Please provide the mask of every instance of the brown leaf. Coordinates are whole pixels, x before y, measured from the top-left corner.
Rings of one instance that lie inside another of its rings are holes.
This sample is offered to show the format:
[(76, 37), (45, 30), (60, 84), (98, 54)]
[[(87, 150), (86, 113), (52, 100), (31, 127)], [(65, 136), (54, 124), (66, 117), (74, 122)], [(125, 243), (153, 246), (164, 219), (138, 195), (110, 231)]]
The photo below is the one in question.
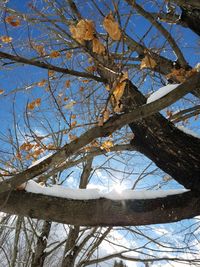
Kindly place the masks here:
[(109, 14), (104, 18), (103, 25), (105, 29), (108, 33), (109, 35), (112, 39), (117, 41), (120, 40), (121, 36), (121, 31), (119, 27), (119, 25), (115, 20), (112, 14), (111, 13)]
[(79, 43), (83, 43), (86, 40), (92, 40), (94, 37), (95, 29), (93, 21), (89, 20), (85, 20), (81, 19), (77, 24), (76, 26), (72, 25), (69, 28), (73, 38), (79, 42)]
[(157, 64), (156, 62), (150, 55), (146, 54), (144, 58), (142, 60), (140, 65), (140, 69), (147, 68), (149, 68), (154, 69)]
[(69, 59), (73, 58), (72, 57), (72, 52), (67, 52), (66, 54), (66, 58)]
[(100, 42), (98, 38), (94, 38), (92, 41), (92, 48), (93, 52), (102, 55), (100, 54), (105, 54), (105, 49), (104, 45)]
[(43, 45), (34, 45), (33, 48), (42, 56), (44, 56), (46, 54), (45, 49)]
[(48, 70), (48, 76), (50, 77), (54, 76), (55, 72), (56, 71), (50, 70)]
[(29, 110), (34, 110), (35, 106), (35, 104), (36, 103), (32, 102), (28, 104), (27, 107)]
[(17, 17), (13, 16), (10, 16), (6, 17), (5, 21), (11, 25), (11, 26), (16, 27), (20, 26), (20, 21)]
[(3, 43), (11, 43), (12, 41), (12, 37), (6, 36), (1, 36), (1, 39)]
[(111, 98), (110, 100), (115, 112), (121, 112), (122, 108), (122, 105), (120, 100), (123, 95), (126, 84), (126, 79), (128, 79), (128, 73), (124, 73), (122, 77), (120, 79), (116, 86), (114, 88), (112, 93)]
[(72, 128), (76, 126), (77, 122), (78, 121), (73, 121), (71, 124), (71, 126)]
[(95, 72), (96, 70), (96, 66), (89, 66), (88, 68), (87, 66), (87, 71), (91, 73)]
[(75, 119), (76, 117), (75, 113), (74, 115), (73, 113), (71, 116), (71, 119)]
[(0, 89), (0, 95), (4, 93), (4, 90)]
[(38, 87), (43, 87), (46, 83), (47, 81), (44, 79), (39, 82), (37, 84)]
[(108, 140), (104, 142), (100, 147), (102, 150), (106, 150), (106, 152), (110, 152), (110, 148), (114, 146), (113, 142), (110, 140)]
[(69, 133), (68, 137), (69, 135), (69, 140), (72, 141), (76, 140), (78, 137), (77, 136), (70, 133)]
[(65, 83), (65, 87), (68, 88), (70, 87), (70, 82), (71, 84), (70, 80), (66, 80)]
[(51, 58), (56, 58), (60, 57), (60, 52), (58, 51), (52, 51), (49, 56)]
[(35, 106), (38, 107), (41, 105), (41, 98), (37, 98), (34, 102), (35, 102)]

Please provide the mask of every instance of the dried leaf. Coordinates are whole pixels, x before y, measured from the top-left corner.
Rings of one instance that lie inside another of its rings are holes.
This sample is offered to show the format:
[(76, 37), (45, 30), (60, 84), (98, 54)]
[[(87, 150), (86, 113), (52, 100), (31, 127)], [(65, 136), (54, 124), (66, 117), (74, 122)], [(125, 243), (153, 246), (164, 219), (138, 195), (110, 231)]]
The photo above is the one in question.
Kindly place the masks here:
[(110, 115), (110, 110), (108, 108), (104, 110), (103, 115), (104, 122), (105, 122), (109, 119)]
[(67, 52), (66, 54), (66, 58), (69, 59), (73, 58), (72, 57), (72, 52)]
[(1, 36), (1, 39), (3, 43), (11, 43), (12, 41), (12, 37), (6, 36)]
[(83, 83), (89, 83), (89, 80), (85, 79), (86, 80), (82, 80)]
[(42, 56), (44, 56), (46, 54), (45, 49), (43, 45), (34, 45), (34, 49)]
[(150, 55), (146, 54), (144, 58), (143, 58), (141, 62), (140, 69), (147, 68), (149, 68), (154, 69), (157, 64), (155, 60), (153, 58), (152, 59)]
[(76, 117), (75, 113), (74, 115), (73, 113), (71, 116), (71, 119), (75, 119)]
[(35, 106), (38, 107), (41, 105), (41, 98), (37, 98), (34, 102), (35, 102)]
[(87, 71), (91, 73), (95, 72), (96, 70), (96, 66), (89, 66), (88, 68), (87, 66)]
[(35, 107), (39, 107), (41, 104), (41, 98), (37, 98), (37, 99), (27, 105), (27, 108), (30, 110), (34, 110)]
[(105, 49), (104, 45), (100, 42), (98, 38), (94, 38), (92, 41), (92, 48), (93, 52), (99, 54), (99, 55), (104, 54), (105, 54)]
[(72, 25), (69, 28), (73, 38), (79, 42), (79, 43), (83, 43), (86, 40), (92, 40), (94, 37), (95, 29), (93, 21), (89, 20), (85, 20), (81, 19), (77, 24), (76, 26)]
[(128, 79), (128, 73), (124, 73), (122, 77), (120, 79), (116, 86), (114, 87), (111, 97), (111, 103), (114, 108), (114, 111), (117, 112), (121, 112), (123, 106), (122, 105), (120, 99), (122, 98), (126, 84), (126, 79)]
[(105, 29), (108, 33), (109, 35), (112, 39), (117, 41), (120, 40), (121, 36), (121, 31), (119, 27), (119, 25), (115, 20), (112, 14), (111, 13), (109, 14), (104, 18), (103, 25)]
[(17, 17), (13, 16), (9, 16), (7, 17), (6, 17), (5, 21), (10, 24), (10, 25), (14, 27), (18, 27), (20, 25), (20, 21)]
[(71, 84), (70, 80), (66, 80), (65, 83), (65, 87), (68, 88), (70, 87), (70, 82)]
[(27, 107), (29, 110), (34, 110), (35, 106), (35, 104), (36, 103), (32, 102), (28, 104)]
[(33, 147), (35, 145), (33, 145), (28, 142), (27, 143), (23, 143), (20, 147), (19, 149), (22, 150), (26, 151), (30, 151)]
[(51, 144), (50, 143), (47, 147), (48, 150), (56, 150), (57, 149), (55, 145)]
[(77, 103), (74, 101), (72, 101), (70, 102), (63, 107), (66, 109), (70, 109)]
[(55, 71), (51, 70), (49, 70), (48, 73), (49, 77), (52, 77), (55, 73)]
[(16, 155), (16, 157), (18, 160), (22, 160), (22, 157), (20, 152), (19, 151)]
[(49, 55), (50, 58), (56, 58), (60, 57), (60, 52), (58, 51), (52, 51)]
[(76, 126), (77, 122), (78, 121), (73, 121), (71, 124), (71, 126), (72, 128)]
[(78, 137), (77, 136), (70, 133), (69, 133), (68, 137), (69, 135), (69, 140), (72, 141), (76, 140)]
[(114, 146), (113, 142), (110, 140), (108, 140), (104, 142), (100, 147), (102, 150), (106, 150), (106, 152), (110, 152), (110, 148)]
[(46, 83), (47, 81), (44, 79), (39, 82), (37, 84), (38, 87), (43, 87)]
[(0, 95), (4, 93), (4, 90), (0, 89)]

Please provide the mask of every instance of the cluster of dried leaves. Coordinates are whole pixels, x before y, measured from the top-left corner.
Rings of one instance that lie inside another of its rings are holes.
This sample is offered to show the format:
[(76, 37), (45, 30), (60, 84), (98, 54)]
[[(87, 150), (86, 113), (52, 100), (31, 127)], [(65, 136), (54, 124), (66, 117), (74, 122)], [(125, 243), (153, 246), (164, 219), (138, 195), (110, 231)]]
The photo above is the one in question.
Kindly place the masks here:
[(28, 160), (32, 159), (34, 161), (38, 159), (38, 157), (46, 151), (52, 150), (56, 150), (57, 149), (55, 145), (51, 144), (51, 143), (47, 145), (41, 143), (35, 142), (37, 143), (25, 142), (20, 146), (19, 151), (16, 155), (16, 157), (18, 160), (22, 160), (22, 156), (24, 156), (26, 160)]
[[(101, 42), (97, 36), (97, 35), (94, 23), (92, 20), (82, 19), (75, 25), (71, 25), (69, 28), (73, 38), (74, 39), (78, 42), (83, 45), (85, 44), (85, 41), (92, 41), (92, 51), (97, 54), (102, 55), (100, 54), (105, 54), (105, 47)], [(121, 31), (118, 24), (114, 19), (113, 15), (110, 13), (104, 18), (103, 25), (105, 29), (111, 38), (116, 41), (121, 39)]]
[(33, 101), (29, 103), (28, 102), (27, 108), (30, 110), (34, 110), (35, 108), (40, 106), (41, 104), (41, 98), (38, 98)]

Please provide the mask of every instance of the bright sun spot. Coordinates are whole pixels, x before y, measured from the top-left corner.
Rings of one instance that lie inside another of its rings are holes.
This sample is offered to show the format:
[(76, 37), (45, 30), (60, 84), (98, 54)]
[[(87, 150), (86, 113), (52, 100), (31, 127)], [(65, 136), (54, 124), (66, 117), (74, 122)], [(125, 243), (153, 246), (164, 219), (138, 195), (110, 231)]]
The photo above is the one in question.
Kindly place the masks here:
[(124, 189), (125, 189), (123, 185), (118, 183), (119, 184), (115, 184), (112, 186), (112, 190), (117, 192), (117, 193), (121, 194)]

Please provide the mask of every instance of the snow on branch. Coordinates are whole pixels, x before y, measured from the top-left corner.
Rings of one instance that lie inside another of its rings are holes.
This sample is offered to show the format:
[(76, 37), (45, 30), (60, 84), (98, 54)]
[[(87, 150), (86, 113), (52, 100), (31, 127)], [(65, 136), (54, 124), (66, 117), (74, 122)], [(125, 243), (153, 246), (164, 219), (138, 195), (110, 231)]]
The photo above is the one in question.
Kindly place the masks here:
[(113, 200), (117, 200), (140, 199), (150, 199), (163, 198), (167, 196), (181, 194), (186, 192), (190, 190), (183, 189), (171, 190), (151, 190), (153, 191), (147, 190), (136, 191), (134, 190), (121, 190), (123, 191), (112, 190), (111, 192), (105, 193), (102, 192), (97, 189), (76, 189), (66, 188), (62, 186), (56, 185), (54, 185), (50, 187), (46, 187), (42, 186), (35, 182), (36, 181), (30, 180), (32, 181), (28, 181), (25, 190), (28, 192), (32, 193), (45, 195), (58, 197), (63, 198), (78, 200), (84, 200), (97, 199), (104, 198)]

